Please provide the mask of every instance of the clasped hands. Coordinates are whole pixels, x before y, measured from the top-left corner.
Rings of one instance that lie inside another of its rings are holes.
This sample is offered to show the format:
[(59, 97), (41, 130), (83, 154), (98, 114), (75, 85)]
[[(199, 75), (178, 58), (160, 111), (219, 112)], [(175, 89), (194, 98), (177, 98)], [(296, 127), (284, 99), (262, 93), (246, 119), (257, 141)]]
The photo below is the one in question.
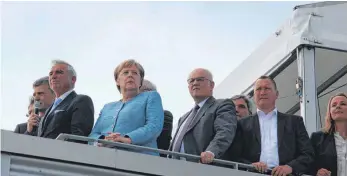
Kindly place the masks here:
[[(132, 144), (130, 143), (132, 142), (130, 138), (121, 136), (121, 134), (120, 133), (116, 133), (108, 132), (108, 135), (104, 137), (106, 138), (104, 140), (115, 142), (119, 142), (128, 144)], [(99, 143), (98, 146), (104, 146), (104, 145)]]

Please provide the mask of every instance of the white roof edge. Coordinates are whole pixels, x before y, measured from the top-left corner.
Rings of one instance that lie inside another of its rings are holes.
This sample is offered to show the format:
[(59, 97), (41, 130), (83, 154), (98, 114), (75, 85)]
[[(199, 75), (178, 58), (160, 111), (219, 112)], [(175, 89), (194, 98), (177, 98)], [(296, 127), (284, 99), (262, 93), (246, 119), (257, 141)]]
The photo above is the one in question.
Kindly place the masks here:
[(321, 1), (323, 2), (319, 2), (307, 4), (298, 5), (294, 7), (294, 11), (295, 10), (299, 8), (314, 8), (327, 6), (332, 5), (336, 5), (340, 4), (347, 3), (346, 1)]
[(286, 20), (284, 24), (274, 33), (236, 68), (217, 86), (214, 92), (214, 96), (217, 98), (228, 98), (234, 95), (242, 93), (252, 85), (256, 78), (262, 75), (269, 75), (276, 69), (279, 63), (282, 63), (289, 59), (289, 55), (299, 46), (305, 44), (315, 46), (347, 51), (347, 23), (337, 23), (335, 22), (337, 18), (347, 19), (347, 2), (319, 2), (300, 6), (295, 10), (291, 19)]

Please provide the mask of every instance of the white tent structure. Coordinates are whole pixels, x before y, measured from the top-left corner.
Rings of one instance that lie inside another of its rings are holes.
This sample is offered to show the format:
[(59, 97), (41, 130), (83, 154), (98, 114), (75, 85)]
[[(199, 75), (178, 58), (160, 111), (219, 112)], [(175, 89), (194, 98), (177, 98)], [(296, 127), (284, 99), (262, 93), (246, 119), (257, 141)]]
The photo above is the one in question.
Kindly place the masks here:
[(276, 81), (280, 95), (276, 105), (279, 111), (303, 116), (309, 134), (320, 129), (324, 122), (324, 118), (329, 98), (338, 92), (347, 92), (347, 2), (320, 2), (312, 4), (304, 5), (295, 7), (292, 18), (286, 21), (283, 26), (275, 32), (225, 79), (216, 89), (214, 95), (217, 98), (226, 98), (238, 94), (245, 94), (253, 97), (253, 85), (255, 80), (262, 75), (267, 75), (272, 77)]

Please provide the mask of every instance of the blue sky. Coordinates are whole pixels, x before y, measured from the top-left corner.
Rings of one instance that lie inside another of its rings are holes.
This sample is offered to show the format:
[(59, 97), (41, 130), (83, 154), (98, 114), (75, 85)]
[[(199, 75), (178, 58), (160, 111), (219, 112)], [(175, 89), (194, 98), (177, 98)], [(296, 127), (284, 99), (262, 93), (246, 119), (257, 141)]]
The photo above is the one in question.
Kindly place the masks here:
[(155, 83), (162, 97), (164, 108), (172, 112), (174, 116), (174, 123), (186, 112), (192, 107), (193, 101), (189, 94), (186, 80), (189, 73), (195, 68), (201, 67), (209, 69), (213, 73), (216, 86), (254, 50), (287, 19), (291, 17), (294, 6), (305, 2), (102, 2), (3, 2), (1, 9), (1, 129), (13, 130), (18, 123), (25, 122), (28, 102), (28, 98), (32, 93), (31, 85), (35, 79), (48, 75), (51, 59), (62, 59), (73, 65), (77, 72), (76, 93), (89, 95), (93, 99), (95, 110), (95, 120), (103, 105), (109, 102), (118, 100), (120, 96), (113, 78), (113, 72), (115, 68), (121, 61), (131, 58), (135, 59), (143, 65), (146, 73), (145, 78)]

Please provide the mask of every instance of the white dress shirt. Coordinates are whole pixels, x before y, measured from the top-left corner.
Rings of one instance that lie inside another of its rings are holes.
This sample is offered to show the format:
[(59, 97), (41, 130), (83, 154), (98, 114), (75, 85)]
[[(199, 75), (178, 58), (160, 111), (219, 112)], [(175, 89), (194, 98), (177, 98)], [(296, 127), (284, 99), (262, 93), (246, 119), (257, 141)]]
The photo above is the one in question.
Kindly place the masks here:
[(334, 135), (336, 148), (337, 156), (337, 176), (346, 176), (347, 174), (346, 170), (347, 168), (347, 139), (343, 139), (343, 137), (338, 134), (340, 133), (336, 132)]
[(279, 165), (278, 147), (277, 126), (277, 108), (275, 108), (275, 109), (267, 114), (266, 114), (262, 111), (258, 109), (257, 108), (257, 112), (259, 120), (261, 136), (261, 151), (260, 162), (262, 162), (266, 163), (269, 168), (273, 168)]

